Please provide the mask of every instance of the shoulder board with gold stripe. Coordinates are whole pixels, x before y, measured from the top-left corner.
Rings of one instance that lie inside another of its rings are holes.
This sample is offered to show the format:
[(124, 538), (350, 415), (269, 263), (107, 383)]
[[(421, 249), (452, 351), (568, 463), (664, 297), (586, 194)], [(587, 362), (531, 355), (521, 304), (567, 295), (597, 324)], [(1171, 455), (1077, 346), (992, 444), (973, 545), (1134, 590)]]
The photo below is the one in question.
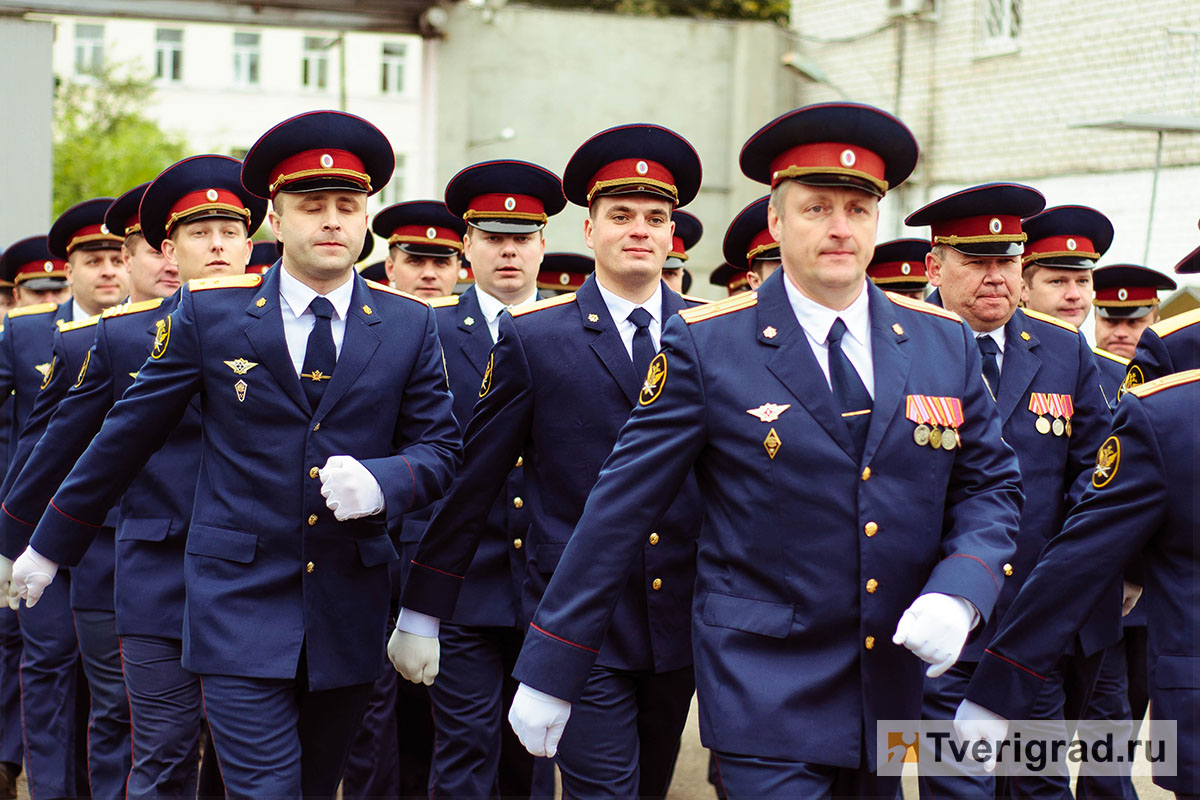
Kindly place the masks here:
[(1127, 388), (1127, 393), (1143, 398), (1169, 388), (1192, 383), (1200, 381), (1200, 369), (1193, 369), (1164, 376), (1146, 383)]
[(680, 316), (689, 324), (725, 315), (742, 309), (757, 306), (757, 291), (750, 291), (692, 308), (679, 311)]
[(262, 281), (262, 274), (238, 274), (207, 278), (191, 279), (186, 286), (190, 292), (224, 288), (251, 288), (258, 287)]
[(885, 291), (885, 295), (894, 303), (909, 309), (961, 323), (961, 318), (956, 313), (922, 300), (917, 300), (897, 293)]
[(100, 319), (102, 315), (94, 315), (81, 320), (69, 322), (58, 321), (58, 327), (61, 332), (66, 332), (90, 327), (96, 325)]
[(1128, 366), (1131, 360), (1098, 347), (1092, 347), (1092, 350), (1095, 355), (1108, 359), (1124, 366)]
[(685, 294), (681, 294), (680, 296), (687, 301), (704, 305), (714, 302), (712, 299), (693, 296)]
[(41, 303), (12, 309), (8, 314), (9, 318), (15, 318), (23, 316), (49, 313), (55, 311), (59, 306), (54, 303)]
[(544, 299), (517, 309), (510, 310), (510, 314), (514, 317), (522, 316), (537, 311), (573, 302), (576, 300), (576, 293), (570, 293), (551, 298)]
[(1171, 317), (1149, 326), (1160, 338), (1197, 323), (1200, 323), (1200, 309), (1194, 309)]
[(106, 319), (159, 308), (163, 301), (162, 297), (149, 300), (122, 304), (105, 310), (101, 316)]
[(448, 296), (435, 298), (427, 302), (432, 308), (440, 308), (457, 306), (460, 299), (458, 295), (450, 295)]
[(1078, 333), (1078, 328), (1072, 324), (1050, 315), (1032, 309), (1024, 308), (1021, 310), (1030, 318), (1058, 326), (1073, 333)]
[(426, 306), (431, 304), (421, 298), (414, 295), (391, 287), (383, 284), (367, 280), (368, 287), (374, 290), (406, 298)]

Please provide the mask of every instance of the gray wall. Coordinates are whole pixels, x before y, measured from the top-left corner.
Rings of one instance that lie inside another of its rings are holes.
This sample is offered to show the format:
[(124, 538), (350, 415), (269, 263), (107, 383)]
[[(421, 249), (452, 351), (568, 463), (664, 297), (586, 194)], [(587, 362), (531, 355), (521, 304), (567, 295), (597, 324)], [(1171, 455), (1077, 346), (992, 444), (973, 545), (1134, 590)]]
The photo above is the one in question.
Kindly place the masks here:
[(0, 17), (0, 85), (0, 108), (5, 109), (5, 120), (0, 126), (0, 240), (0, 250), (20, 238), (46, 232), (51, 222), (53, 77), (51, 67), (53, 25), (47, 22), (31, 22), (9, 17)]
[[(437, 45), (437, 118), (435, 185), (441, 187), (462, 167), (484, 160), (509, 157), (536, 162), (560, 175), (574, 150), (590, 136), (613, 125), (649, 121), (669, 127), (687, 138), (701, 155), (704, 177), (700, 196), (686, 208), (700, 218), (706, 230), (688, 265), (698, 279), (692, 292), (713, 296), (724, 294), (706, 285), (708, 273), (720, 262), (721, 243), (727, 225), (742, 207), (766, 192), (766, 187), (747, 180), (738, 169), (737, 156), (744, 141), (760, 126), (796, 104), (798, 79), (780, 64), (787, 47), (787, 32), (769, 23), (635, 17), (585, 11), (565, 11), (508, 5), (489, 16), (463, 2), (453, 6), (445, 38)], [(585, 210), (571, 205), (547, 226), (547, 249), (587, 252), (581, 235)], [(515, 128), (516, 136), (508, 141), (495, 141), (504, 128)]]

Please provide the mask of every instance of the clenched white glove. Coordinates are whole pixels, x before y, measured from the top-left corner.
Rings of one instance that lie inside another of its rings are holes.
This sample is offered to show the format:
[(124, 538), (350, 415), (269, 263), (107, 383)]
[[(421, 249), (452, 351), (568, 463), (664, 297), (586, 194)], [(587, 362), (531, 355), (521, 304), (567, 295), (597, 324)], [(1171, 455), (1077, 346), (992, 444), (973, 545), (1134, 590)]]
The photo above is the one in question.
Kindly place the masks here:
[(58, 564), (37, 553), (30, 545), (25, 550), (13, 564), (11, 582), (8, 594), (10, 607), (15, 611), (19, 606), (19, 600), (24, 597), (27, 608), (32, 608), (38, 601), (47, 587), (51, 584), (58, 570)]
[(5, 556), (0, 555), (0, 607), (8, 602), (9, 587), (11, 582), (13, 562)]
[(411, 633), (398, 629), (391, 634), (387, 648), (388, 657), (394, 667), (405, 679), (417, 684), (432, 685), (439, 671), (440, 645), (436, 635), (430, 637)]
[(963, 699), (957, 708), (954, 723), (956, 732), (960, 741), (966, 744), (979, 740), (990, 741), (989, 756), (984, 761), (985, 771), (990, 773), (995, 770), (998, 746), (1006, 737), (1009, 723), (1007, 719), (967, 699)]
[(339, 522), (373, 515), (384, 510), (385, 500), (382, 490), (374, 475), (355, 458), (344, 455), (333, 455), (319, 471), (322, 486), (321, 494), (326, 500), (326, 504)]
[(540, 757), (552, 757), (556, 755), (558, 745), (571, 712), (571, 704), (522, 683), (518, 685), (508, 716), (508, 721), (521, 742), (532, 755)]
[(969, 601), (959, 597), (938, 593), (926, 593), (916, 598), (900, 619), (893, 637), (894, 644), (905, 646), (921, 659), (931, 665), (926, 673), (928, 677), (938, 677), (955, 663), (975, 621), (977, 612)]
[(1143, 592), (1143, 587), (1131, 583), (1127, 581), (1123, 581), (1123, 596), (1121, 617), (1127, 616), (1135, 607)]

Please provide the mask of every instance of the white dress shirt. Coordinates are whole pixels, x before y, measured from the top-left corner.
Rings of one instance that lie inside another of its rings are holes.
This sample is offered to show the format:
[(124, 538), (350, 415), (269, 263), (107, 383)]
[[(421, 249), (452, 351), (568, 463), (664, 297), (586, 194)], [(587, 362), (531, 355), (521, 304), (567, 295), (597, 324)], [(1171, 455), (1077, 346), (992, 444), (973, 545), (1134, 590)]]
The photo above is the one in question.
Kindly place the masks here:
[(537, 297), (536, 287), (532, 288), (529, 296), (520, 302), (512, 304), (506, 304), (484, 291), (476, 283), (476, 296), (494, 344), (498, 338), (499, 317), (504, 311), (519, 307), (535, 301)]
[[(308, 337), (312, 330), (316, 317), (308, 307), (318, 293), (292, 275), (281, 265), (279, 269), (280, 281), (281, 313), (286, 344), (297, 375), (302, 372)], [(335, 309), (331, 322), (331, 330), (336, 352), (339, 358), (345, 333), (345, 323), (354, 287), (353, 276), (349, 276), (343, 284), (325, 295)]]
[(662, 283), (658, 281), (653, 295), (642, 304), (636, 304), (615, 294), (607, 289), (597, 280), (597, 285), (607, 308), (612, 317), (625, 348), (632, 362), (633, 356), (633, 338), (637, 328), (627, 317), (637, 307), (642, 307), (652, 316), (648, 328), (656, 351), (660, 349), (660, 344), (662, 325)]
[(996, 357), (998, 369), (1002, 374), (1006, 338), (1004, 325), (992, 331), (984, 333), (972, 331), (976, 338), (983, 336), (989, 336), (996, 342), (998, 349)]
[(839, 312), (822, 305), (804, 295), (785, 273), (784, 283), (789, 301), (800, 325), (804, 331), (818, 363), (832, 390), (829, 368), (827, 339), (829, 332), (837, 318), (841, 318), (848, 331), (841, 341), (841, 349), (858, 373), (869, 395), (874, 399), (874, 381), (869, 309), (869, 296), (865, 282), (857, 298), (845, 309)]
[[(81, 307), (76, 299), (72, 298), (71, 312), (72, 316), (70, 321), (77, 322), (87, 319), (92, 315), (88, 313)], [(129, 299), (127, 298), (121, 302), (125, 302)]]

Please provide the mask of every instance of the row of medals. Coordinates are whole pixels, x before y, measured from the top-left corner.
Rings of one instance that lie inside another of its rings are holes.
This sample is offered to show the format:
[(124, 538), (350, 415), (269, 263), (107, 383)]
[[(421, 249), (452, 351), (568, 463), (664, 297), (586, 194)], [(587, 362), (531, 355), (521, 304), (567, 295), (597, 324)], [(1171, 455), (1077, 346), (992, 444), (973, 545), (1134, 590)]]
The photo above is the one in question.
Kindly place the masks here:
[(1052, 422), (1044, 416), (1038, 416), (1035, 425), (1037, 432), (1044, 435), (1051, 433), (1060, 437), (1064, 435), (1069, 437), (1072, 432), (1071, 422), (1069, 418), (1065, 419), (1055, 417)]
[(920, 446), (929, 446), (934, 449), (952, 450), (962, 443), (956, 429), (950, 427), (940, 428), (936, 425), (928, 425), (921, 422), (914, 430), (913, 439)]

